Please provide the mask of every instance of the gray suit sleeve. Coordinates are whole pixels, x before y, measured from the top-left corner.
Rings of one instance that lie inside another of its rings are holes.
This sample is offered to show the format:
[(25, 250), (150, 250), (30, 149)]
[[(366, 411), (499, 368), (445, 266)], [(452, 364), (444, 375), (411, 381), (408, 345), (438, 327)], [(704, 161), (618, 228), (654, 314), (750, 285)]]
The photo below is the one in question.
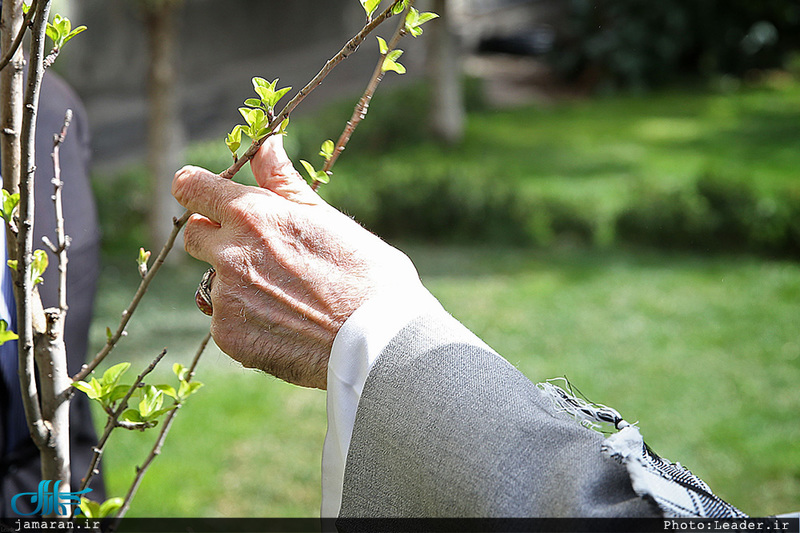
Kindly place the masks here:
[(359, 404), (345, 470), (341, 517), (539, 517), (660, 516), (655, 506), (634, 494), (625, 467), (600, 452), (603, 436), (556, 412), (540, 390), (514, 367), (475, 339), (471, 333), (446, 313), (420, 317), (401, 331), (381, 354), (370, 373)]

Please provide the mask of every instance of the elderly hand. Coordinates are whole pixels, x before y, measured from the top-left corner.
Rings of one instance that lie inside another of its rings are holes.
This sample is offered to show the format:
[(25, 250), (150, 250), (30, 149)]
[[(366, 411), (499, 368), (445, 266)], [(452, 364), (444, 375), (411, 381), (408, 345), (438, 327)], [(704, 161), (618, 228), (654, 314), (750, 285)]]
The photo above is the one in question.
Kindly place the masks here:
[(323, 201), (306, 183), (293, 166), (282, 147), (280, 135), (268, 139), (250, 163), (260, 188), (241, 185), (196, 167), (184, 167), (175, 175), (172, 191), (177, 201), (193, 213), (185, 229), (185, 248), (189, 254), (212, 265), (217, 271), (210, 291), (213, 308), (211, 332), (219, 348), (246, 367), (258, 368), (292, 383), (326, 389), (328, 360), (335, 335), (350, 315), (374, 293), (384, 287), (413, 283), (418, 274), (408, 258)]

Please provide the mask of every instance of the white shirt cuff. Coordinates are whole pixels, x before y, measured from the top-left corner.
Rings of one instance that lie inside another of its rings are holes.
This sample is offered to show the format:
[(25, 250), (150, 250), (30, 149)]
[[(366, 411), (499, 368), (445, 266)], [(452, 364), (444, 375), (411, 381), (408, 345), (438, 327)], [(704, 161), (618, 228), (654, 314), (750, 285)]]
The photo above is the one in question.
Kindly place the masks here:
[(340, 509), (345, 464), (359, 400), (369, 372), (380, 354), (403, 327), (422, 314), (442, 308), (439, 302), (419, 283), (413, 287), (404, 287), (381, 292), (371, 298), (355, 311), (342, 327), (335, 338), (328, 365), (327, 394), (327, 413), (328, 427), (322, 453), (322, 517), (337, 517)]

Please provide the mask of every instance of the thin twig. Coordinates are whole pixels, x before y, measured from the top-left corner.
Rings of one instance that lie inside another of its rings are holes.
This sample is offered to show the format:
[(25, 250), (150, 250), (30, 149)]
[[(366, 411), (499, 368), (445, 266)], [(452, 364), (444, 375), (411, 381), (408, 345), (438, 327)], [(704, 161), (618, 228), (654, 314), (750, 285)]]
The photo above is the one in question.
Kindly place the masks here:
[(90, 363), (83, 365), (81, 369), (72, 379), (76, 381), (85, 379), (106, 357), (113, 349), (117, 343), (124, 335), (125, 329), (132, 316), (145, 294), (149, 286), (156, 274), (160, 269), (171, 250), (180, 231), (187, 221), (191, 213), (187, 211), (179, 218), (173, 219), (173, 228), (171, 233), (153, 264), (143, 278), (127, 308), (123, 311), (121, 320), (115, 333), (108, 339), (106, 344)]
[[(342, 61), (355, 51), (368, 35), (387, 19), (393, 16), (392, 9), (403, 0), (395, 0), (387, 9), (367, 23), (360, 32), (350, 39), (338, 53), (329, 60), (312, 80), (292, 98), (270, 123), (267, 128), (270, 132), (274, 132), (284, 120), (288, 118), (292, 112), (313, 90), (317, 88), (332, 70)], [(240, 157), (227, 169), (219, 175), (223, 178), (230, 179), (256, 154), (266, 139), (275, 133), (271, 133), (261, 139), (253, 141), (245, 153)]]
[(24, 16), (22, 24), (10, 47), (0, 61), (0, 71), (7, 66), (22, 43), (26, 31), (30, 25), (31, 20), (36, 9), (38, 0), (33, 0), (28, 12)]
[[(332, 168), (339, 156), (344, 150), (357, 126), (366, 116), (372, 98), (385, 73), (383, 67), (385, 59), (389, 52), (395, 49), (400, 40), (405, 34), (405, 17), (403, 17), (389, 42), (386, 53), (382, 53), (364, 92), (356, 105), (352, 114), (338, 140), (332, 155), (326, 162), (322, 171), (330, 175)], [(315, 180), (311, 186), (313, 190), (317, 190), (321, 182)], [(413, 5), (413, 0), (408, 3), (409, 10)]]
[(168, 352), (165, 348), (139, 375), (129, 389), (126, 394), (120, 401), (116, 410), (108, 416), (104, 432), (94, 449), (94, 454), (90, 465), (83, 479), (79, 490), (83, 490), (87, 487), (93, 476), (97, 474), (97, 466), (103, 454), (105, 445), (114, 429), (118, 426), (118, 422), (119, 418), (126, 408), (128, 401), (145, 377), (154, 370), (157, 365)]
[[(153, 447), (141, 467), (137, 467), (137, 474), (126, 496), (123, 504), (118, 512), (117, 516), (109, 531), (114, 531), (119, 524), (119, 521), (125, 516), (146, 472), (156, 457), (160, 454), (164, 443), (179, 409), (182, 405), (182, 402), (176, 402), (175, 406), (166, 416), (160, 433)], [(187, 373), (186, 381), (190, 382), (194, 375), (197, 365), (211, 338), (211, 335), (209, 331), (201, 342)]]
[(206, 348), (211, 339), (211, 334), (212, 333), (208, 332), (200, 344), (193, 360), (188, 370), (187, 377), (186, 381), (189, 382), (194, 376), (195, 370), (198, 364), (200, 359)]
[(60, 312), (65, 314), (68, 308), (66, 291), (67, 287), (67, 265), (68, 261), (67, 252), (71, 239), (65, 234), (64, 223), (62, 197), (63, 182), (61, 178), (60, 157), (60, 146), (64, 142), (73, 114), (71, 109), (67, 109), (61, 131), (54, 135), (54, 145), (52, 155), (54, 166), (54, 175), (52, 182), (54, 189), (53, 199), (55, 210), (57, 245), (54, 251), (57, 255), (59, 276), (58, 291), (58, 299)]

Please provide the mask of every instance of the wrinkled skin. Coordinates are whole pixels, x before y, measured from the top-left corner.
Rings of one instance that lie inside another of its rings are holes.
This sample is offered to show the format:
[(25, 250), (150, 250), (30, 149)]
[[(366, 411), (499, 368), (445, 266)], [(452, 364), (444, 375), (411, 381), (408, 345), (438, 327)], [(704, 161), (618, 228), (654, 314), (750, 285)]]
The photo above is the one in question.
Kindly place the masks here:
[(327, 381), (327, 365), (333, 341), (341, 326), (360, 305), (381, 289), (413, 282), (417, 274), (408, 258), (323, 201), (306, 183), (293, 166), (282, 147), (280, 136), (268, 138), (250, 164), (260, 187), (245, 186), (222, 178), (202, 168), (187, 166), (176, 173), (171, 190), (178, 202), (194, 213), (185, 227), (185, 248), (189, 254), (212, 265), (217, 273), (211, 288), (213, 308), (211, 331), (216, 344), (227, 354), (247, 367), (258, 368), (294, 384), (325, 389)]

